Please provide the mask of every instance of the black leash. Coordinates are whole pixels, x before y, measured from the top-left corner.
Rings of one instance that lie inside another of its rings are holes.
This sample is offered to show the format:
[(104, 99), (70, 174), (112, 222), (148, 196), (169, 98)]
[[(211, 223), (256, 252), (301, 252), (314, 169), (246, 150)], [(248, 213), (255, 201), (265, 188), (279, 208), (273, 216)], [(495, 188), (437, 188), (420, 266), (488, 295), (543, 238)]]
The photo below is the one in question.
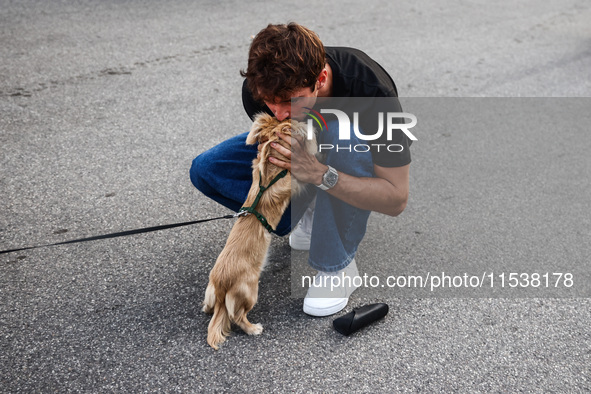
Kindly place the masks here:
[(40, 248), (61, 245), (77, 243), (105, 239), (120, 237), (156, 231), (191, 225), (221, 219), (230, 219), (244, 215), (239, 213), (237, 214), (232, 214), (219, 217), (198, 220), (186, 222), (163, 225), (132, 230), (84, 238), (61, 242), (50, 244), (26, 247), (19, 248), (0, 251), (0, 254), (4, 254), (14, 252)]

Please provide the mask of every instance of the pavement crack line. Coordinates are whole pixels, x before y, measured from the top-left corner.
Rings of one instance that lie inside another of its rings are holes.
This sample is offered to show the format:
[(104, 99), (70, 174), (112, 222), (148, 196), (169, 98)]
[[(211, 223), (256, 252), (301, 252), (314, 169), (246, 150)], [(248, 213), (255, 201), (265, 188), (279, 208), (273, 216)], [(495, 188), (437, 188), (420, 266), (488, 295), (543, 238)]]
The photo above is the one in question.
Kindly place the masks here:
[(134, 72), (143, 68), (154, 67), (172, 62), (179, 62), (191, 60), (203, 56), (209, 56), (213, 54), (221, 54), (230, 52), (243, 47), (248, 47), (251, 43), (236, 45), (214, 45), (204, 48), (198, 49), (185, 53), (156, 57), (147, 60), (134, 62), (131, 66), (113, 66), (104, 68), (98, 71), (94, 71), (60, 79), (52, 79), (48, 81), (32, 83), (25, 87), (23, 86), (10, 87), (5, 90), (0, 90), (0, 97), (31, 97), (33, 94), (41, 92), (51, 88), (78, 83), (99, 78), (130, 75)]

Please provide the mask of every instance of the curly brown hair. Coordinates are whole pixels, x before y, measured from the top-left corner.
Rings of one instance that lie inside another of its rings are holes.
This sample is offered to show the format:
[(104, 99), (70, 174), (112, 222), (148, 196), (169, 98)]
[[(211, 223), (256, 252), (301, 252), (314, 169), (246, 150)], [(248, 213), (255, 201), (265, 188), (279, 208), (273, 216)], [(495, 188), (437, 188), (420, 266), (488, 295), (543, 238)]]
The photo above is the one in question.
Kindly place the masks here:
[(269, 25), (258, 33), (251, 43), (246, 71), (241, 70), (240, 74), (246, 78), (248, 87), (256, 100), (260, 101), (277, 98), (288, 99), (293, 91), (303, 88), (309, 87), (314, 91), (317, 79), (325, 65), (326, 61), (325, 49), (317, 34), (307, 28), (292, 22), (288, 24)]

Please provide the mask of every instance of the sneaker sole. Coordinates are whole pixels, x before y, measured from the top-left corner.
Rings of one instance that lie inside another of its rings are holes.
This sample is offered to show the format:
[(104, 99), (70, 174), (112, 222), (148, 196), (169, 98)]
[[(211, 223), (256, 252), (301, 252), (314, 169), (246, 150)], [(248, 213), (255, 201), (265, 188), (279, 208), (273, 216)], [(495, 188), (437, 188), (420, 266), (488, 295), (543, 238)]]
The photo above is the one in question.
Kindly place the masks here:
[(344, 298), (340, 303), (333, 306), (329, 308), (316, 308), (308, 306), (304, 303), (303, 310), (306, 314), (317, 317), (322, 317), (329, 316), (335, 314), (345, 308), (348, 303), (348, 298)]

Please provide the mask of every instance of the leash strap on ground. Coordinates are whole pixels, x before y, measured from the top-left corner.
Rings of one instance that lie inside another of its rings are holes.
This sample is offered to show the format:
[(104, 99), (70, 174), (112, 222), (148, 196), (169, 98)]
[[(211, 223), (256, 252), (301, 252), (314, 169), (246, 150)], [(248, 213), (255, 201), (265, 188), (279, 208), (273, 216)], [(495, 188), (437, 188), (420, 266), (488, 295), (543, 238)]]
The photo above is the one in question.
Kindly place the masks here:
[(77, 243), (105, 239), (120, 237), (156, 231), (191, 225), (221, 219), (230, 219), (238, 216), (235, 214), (218, 217), (198, 220), (186, 222), (170, 224), (144, 228), (125, 231), (78, 239), (43, 245), (33, 246), (0, 251), (0, 254), (4, 254), (14, 252), (40, 248), (61, 245)]

